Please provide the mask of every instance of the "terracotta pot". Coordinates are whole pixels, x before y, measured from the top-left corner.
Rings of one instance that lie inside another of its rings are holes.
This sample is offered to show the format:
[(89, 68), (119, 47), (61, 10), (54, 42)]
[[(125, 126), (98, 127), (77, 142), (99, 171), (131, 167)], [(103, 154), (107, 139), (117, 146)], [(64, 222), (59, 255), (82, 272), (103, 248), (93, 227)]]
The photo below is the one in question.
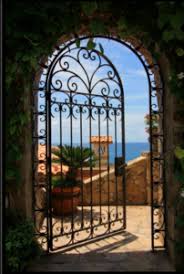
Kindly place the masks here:
[(74, 187), (67, 187), (63, 188), (57, 187), (53, 188), (52, 193), (52, 202), (53, 212), (55, 215), (59, 215), (61, 216), (67, 214), (71, 214), (77, 211), (77, 207), (80, 201), (79, 197), (80, 195), (80, 188), (76, 186)]

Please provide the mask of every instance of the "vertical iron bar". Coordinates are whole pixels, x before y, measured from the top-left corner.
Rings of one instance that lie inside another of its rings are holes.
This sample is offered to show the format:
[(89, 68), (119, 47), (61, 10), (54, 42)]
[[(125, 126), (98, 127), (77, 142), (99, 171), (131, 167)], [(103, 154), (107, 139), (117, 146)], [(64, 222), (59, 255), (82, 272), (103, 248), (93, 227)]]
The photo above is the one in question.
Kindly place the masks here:
[(123, 170), (122, 183), (122, 187), (123, 205), (123, 217), (122, 215), (123, 221), (123, 227), (125, 230), (127, 221), (126, 218), (127, 218), (126, 215), (126, 179), (125, 174), (126, 170), (125, 169), (126, 157), (126, 153), (125, 140), (126, 142), (125, 135), (125, 115), (124, 110), (125, 112), (124, 94), (122, 85), (120, 86), (121, 90), (121, 139), (122, 150), (123, 162)]
[(151, 187), (150, 185), (151, 189), (151, 239), (152, 251), (154, 251), (154, 217), (153, 213), (154, 215), (153, 194), (153, 157), (152, 144), (153, 140), (152, 135), (152, 94), (152, 90), (151, 86), (150, 79), (149, 80), (149, 112), (150, 122), (149, 120), (150, 134), (150, 177), (151, 183), (150, 181)]
[[(72, 118), (73, 114), (73, 106), (72, 102), (73, 102), (72, 98), (72, 94), (70, 91), (70, 134), (71, 140), (70, 138), (71, 146), (71, 171), (73, 174), (73, 122)], [(73, 232), (74, 225), (73, 221), (74, 219), (73, 204), (73, 187), (72, 190), (72, 221), (71, 219), (72, 223), (71, 221), (72, 235), (71, 233), (72, 240), (72, 244), (74, 241), (74, 230)]]
[[(109, 143), (107, 146), (107, 168), (108, 176), (107, 174), (108, 182), (108, 229), (110, 232), (110, 193), (109, 178)], [(108, 112), (107, 119), (107, 139), (109, 142), (109, 111), (110, 113), (108, 98), (106, 99), (107, 101), (106, 100), (107, 104), (107, 114)]]
[[(46, 91), (47, 107), (47, 145), (47, 154), (48, 174), (48, 206), (49, 204), (48, 212), (49, 210), (48, 214), (49, 222), (48, 221), (49, 229), (49, 247), (52, 251), (53, 246), (52, 245), (52, 236), (53, 238), (52, 231), (52, 214), (51, 195), (51, 157), (51, 95), (50, 88)], [(49, 87), (50, 87), (50, 83), (49, 82)]]
[(166, 232), (167, 226), (167, 220), (166, 201), (167, 201), (166, 196), (166, 189), (165, 185), (166, 181), (165, 176), (165, 169), (166, 159), (165, 161), (166, 153), (166, 145), (164, 140), (165, 126), (165, 98), (164, 94), (165, 90), (163, 77), (160, 66), (157, 63), (158, 69), (159, 67), (160, 82), (162, 88), (158, 87), (159, 88), (159, 92), (163, 92), (161, 94), (161, 106), (162, 104), (161, 112), (162, 112), (160, 117), (162, 117), (161, 125), (162, 125), (161, 131), (162, 137), (161, 147), (162, 151), (162, 158), (163, 160), (161, 161), (162, 165), (161, 164), (162, 169), (161, 172), (162, 176), (162, 180), (160, 183), (160, 184), (162, 188), (162, 207), (163, 213), (162, 211), (163, 217), (163, 228), (159, 228), (164, 230), (161, 233), (165, 234), (164, 235), (164, 242), (163, 247), (166, 248), (167, 248), (167, 230)]
[[(31, 113), (31, 119), (32, 137), (32, 155), (31, 153), (32, 159), (32, 213), (34, 225), (35, 229), (36, 227), (35, 207), (35, 173), (35, 163), (34, 161), (35, 155), (37, 160), (38, 158), (38, 145), (37, 148), (37, 154), (36, 156), (35, 153), (35, 145), (36, 139), (38, 143), (38, 140), (36, 138), (34, 140), (34, 133), (37, 133), (36, 132), (34, 118), (35, 120), (34, 111), (34, 106), (35, 108), (34, 99), (35, 101), (34, 96), (32, 91), (31, 96), (31, 106), (32, 104)], [(38, 113), (37, 115), (35, 114), (37, 119), (38, 120)], [(35, 112), (36, 113), (38, 111), (37, 108)], [(38, 94), (37, 92), (37, 97), (35, 98), (38, 98)], [(37, 163), (37, 167), (38, 169), (38, 165)], [(37, 125), (38, 123), (38, 121), (37, 120)], [(35, 138), (36, 137), (36, 134), (35, 134)]]
[[(60, 120), (60, 148), (61, 158), (62, 156), (62, 104), (59, 104), (59, 108)], [(62, 211), (61, 226), (61, 235), (63, 232), (63, 227), (64, 217), (63, 206), (64, 208), (63, 204), (63, 200), (62, 201)], [(62, 179), (62, 168), (63, 164), (62, 163), (62, 159), (60, 163), (61, 173), (61, 181)], [(63, 199), (63, 196), (62, 198)]]
[[(62, 104), (59, 104), (60, 118), (60, 147), (61, 149), (63, 144), (62, 143)], [(61, 177), (62, 175), (62, 171), (63, 165), (61, 160), (61, 166), (60, 164), (61, 172)], [(60, 150), (61, 154), (61, 158), (62, 156), (62, 149)]]
[[(115, 157), (117, 157), (117, 112), (118, 111), (114, 110), (115, 120), (115, 127), (114, 125), (115, 130), (114, 128), (115, 132), (114, 132), (115, 134)], [(116, 197), (116, 218), (118, 218), (118, 187), (117, 189), (118, 184), (117, 180), (117, 176), (115, 174), (115, 181)]]
[(162, 113), (162, 126), (163, 136), (162, 138), (163, 142), (162, 147), (163, 145), (163, 182), (162, 186), (163, 194), (164, 212), (163, 216), (164, 222), (165, 235), (164, 236), (164, 247), (167, 248), (167, 218), (166, 201), (167, 201), (166, 196), (166, 178), (165, 171), (166, 165), (165, 167), (166, 161), (166, 144), (164, 140), (165, 134), (165, 87), (162, 73), (159, 66), (159, 71), (161, 79), (162, 85), (162, 108), (163, 106)]
[(122, 125), (121, 129), (122, 131), (122, 146), (123, 164), (123, 173), (122, 177), (123, 185), (122, 183), (123, 189), (123, 226), (125, 230), (126, 228), (127, 219), (126, 214), (126, 179), (125, 175), (126, 169), (125, 171), (126, 155), (126, 147), (125, 140), (126, 142), (125, 135), (125, 127), (124, 110), (124, 98), (123, 89), (121, 88), (122, 89), (121, 93), (122, 93), (121, 107)]
[(49, 252), (50, 244), (51, 243), (50, 239), (50, 235), (49, 218), (49, 180), (48, 176), (49, 170), (48, 164), (49, 166), (48, 155), (48, 127), (49, 111), (48, 96), (48, 92), (47, 90), (45, 95), (46, 113), (45, 119), (46, 131), (46, 139), (45, 144), (46, 162), (46, 204), (47, 212), (46, 216), (47, 220), (47, 252)]
[(82, 218), (81, 225), (82, 229), (84, 226), (84, 219), (83, 204), (83, 172), (82, 161), (83, 153), (82, 149), (83, 149), (82, 143), (83, 145), (82, 138), (83, 134), (82, 119), (82, 108), (80, 105), (80, 112), (79, 110), (80, 114), (80, 141), (81, 157), (81, 174), (82, 190), (82, 213), (81, 220)]
[(99, 107), (98, 110), (98, 129), (99, 143), (98, 142), (99, 149), (99, 155), (98, 153), (99, 161), (99, 179), (100, 177), (99, 184), (99, 194), (100, 198), (99, 196), (100, 200), (100, 224), (102, 223), (102, 219), (101, 208), (101, 160), (100, 145), (100, 139), (101, 133), (100, 129), (101, 125), (100, 120), (100, 115), (101, 111)]
[[(90, 155), (90, 177), (91, 193), (91, 238), (93, 238), (93, 197), (92, 190), (93, 192), (92, 183), (92, 159), (91, 152)], [(91, 96), (89, 98), (90, 105), (89, 108), (90, 113), (89, 118), (90, 119), (89, 122), (89, 131), (90, 139), (89, 137), (90, 143), (90, 152), (92, 151), (91, 139), (92, 135), (91, 132), (92, 134), (91, 123), (92, 115), (92, 111)]]

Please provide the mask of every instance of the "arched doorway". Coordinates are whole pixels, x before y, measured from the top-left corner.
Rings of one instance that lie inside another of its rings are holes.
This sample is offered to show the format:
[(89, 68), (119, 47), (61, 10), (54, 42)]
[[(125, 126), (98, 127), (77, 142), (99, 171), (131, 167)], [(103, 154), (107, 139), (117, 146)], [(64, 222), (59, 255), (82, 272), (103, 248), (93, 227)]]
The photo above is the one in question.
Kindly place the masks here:
[[(58, 241), (58, 237), (63, 236), (63, 217), (60, 218), (60, 225), (57, 229), (53, 238), (54, 224), (53, 212), (52, 179), (52, 168), (53, 168), (51, 155), (53, 134), (51, 125), (54, 121), (53, 108), (59, 115), (58, 126), (59, 130), (58, 135), (63, 136), (64, 130), (70, 141), (70, 151), (74, 147), (73, 140), (74, 130), (73, 132), (74, 119), (78, 118), (79, 123), (77, 127), (79, 129), (80, 159), (82, 158), (82, 153), (83, 142), (82, 138), (84, 130), (88, 130), (89, 148), (92, 152), (92, 144), (96, 142), (96, 156), (99, 156), (97, 166), (98, 164), (99, 186), (99, 199), (100, 217), (96, 219), (96, 225), (93, 224), (93, 196), (92, 185), (94, 185), (93, 176), (94, 167), (91, 165), (89, 169), (89, 188), (90, 200), (89, 205), (90, 219), (88, 228), (84, 226), (84, 206), (81, 207), (81, 213), (82, 219), (78, 219), (79, 229), (74, 228), (74, 212), (73, 210), (67, 226), (68, 232), (65, 237), (69, 236), (68, 244), (73, 244), (79, 242), (74, 240), (75, 235), (79, 234), (81, 226), (87, 231), (88, 235), (82, 241), (92, 240), (95, 228), (99, 225), (99, 219), (105, 230), (99, 236), (103, 236), (107, 233), (116, 232), (126, 227), (126, 206), (125, 167), (124, 120), (124, 106), (123, 87), (117, 70), (112, 61), (105, 56), (102, 49), (100, 51), (92, 48), (84, 48), (79, 45), (77, 47), (75, 39), (67, 43), (65, 47), (58, 48), (46, 65), (43, 74), (45, 74), (45, 80), (41, 79), (40, 92), (39, 96), (45, 102), (40, 104), (40, 109), (34, 113), (36, 124), (35, 130), (39, 133), (35, 139), (33, 151), (37, 153), (37, 147), (39, 143), (44, 145), (46, 149), (40, 153), (40, 159), (36, 153), (33, 168), (33, 177), (35, 194), (42, 187), (46, 192), (46, 205), (39, 207), (36, 201), (36, 195), (34, 201), (34, 211), (36, 215), (44, 213), (45, 221), (41, 231), (37, 226), (38, 232), (38, 237), (42, 238), (47, 250), (53, 250), (53, 241)], [(154, 63), (150, 66), (139, 52), (139, 48), (134, 48), (131, 44), (112, 37), (110, 39), (114, 40), (130, 49), (135, 53), (144, 67), (147, 75), (149, 90), (149, 117), (150, 139), (150, 179), (151, 201), (151, 229), (152, 249), (165, 247), (165, 207), (164, 184), (164, 112), (163, 93), (164, 89), (158, 64)], [(101, 87), (101, 94), (105, 101), (99, 99), (98, 92), (95, 93), (96, 101), (91, 97), (91, 92), (95, 84), (92, 87), (92, 79), (97, 69), (101, 67), (109, 66), (113, 72), (107, 73), (108, 80), (113, 82), (119, 87), (119, 91), (115, 87), (111, 90), (108, 84), (103, 79), (99, 80), (106, 87)], [(69, 71), (69, 65), (66, 60), (62, 62), (63, 55), (65, 59), (67, 53), (67, 58), (75, 59), (82, 67), (88, 83), (87, 90), (88, 90), (87, 103), (81, 97), (87, 95), (83, 92), (77, 91), (78, 87), (76, 83), (70, 80), (77, 76), (85, 84), (79, 73)], [(115, 160), (111, 167), (109, 159), (109, 150), (108, 145), (102, 145), (101, 137), (106, 138), (106, 143), (109, 143), (111, 138), (109, 130), (110, 117), (110, 112), (114, 117), (113, 122), (114, 128), (115, 148)], [(106, 202), (107, 206), (107, 213), (105, 219), (102, 213), (101, 180), (101, 175), (102, 171), (107, 173), (107, 198)], [(111, 210), (110, 197), (110, 167), (114, 168), (114, 179), (116, 187), (115, 203), (115, 207)], [(55, 87), (52, 83), (53, 77), (60, 71), (73, 73), (67, 80), (65, 77), (66, 87), (64, 88), (61, 80), (55, 79)], [(90, 77), (82, 64), (89, 59), (91, 63), (95, 60), (99, 60), (99, 65), (95, 68)], [(117, 144), (117, 133), (120, 128), (121, 150), (120, 156), (118, 155)], [(92, 133), (92, 123), (94, 119), (94, 115), (96, 115), (97, 125), (96, 124), (97, 132), (94, 137)], [(52, 94), (52, 89), (59, 92), (64, 89), (64, 97), (60, 96), (60, 100)], [(63, 131), (62, 123), (63, 119), (62, 115), (65, 115), (65, 124), (67, 118), (70, 126), (67, 134), (66, 125)], [(105, 134), (102, 135), (101, 114), (106, 120)], [(38, 172), (38, 165), (41, 170), (45, 170), (45, 176), (40, 177), (36, 176)], [(87, 115), (88, 123), (85, 127), (82, 122), (83, 115)], [(154, 118), (157, 117), (158, 126), (156, 133), (154, 130)], [(120, 177), (123, 187), (121, 190), (118, 189), (118, 177)], [(79, 62), (79, 53), (85, 51), (83, 58), (83, 62)], [(79, 176), (83, 182), (83, 167), (81, 162), (79, 167), (82, 170)], [(70, 162), (74, 161), (74, 150), (70, 155)], [(122, 224), (116, 229), (111, 229), (117, 222)], [(84, 186), (82, 183), (82, 202), (84, 202)], [(121, 115), (121, 121), (118, 126), (116, 117)], [(59, 146), (63, 148), (63, 139), (60, 138)], [(39, 128), (37, 117), (44, 126)], [(60, 241), (56, 248), (61, 248), (63, 245)], [(119, 202), (118, 193), (120, 191), (122, 198)], [(70, 53), (75, 49), (76, 53), (75, 57)], [(80, 42), (86, 39), (91, 37), (81, 37)], [(106, 149), (107, 153), (103, 159), (102, 154)], [(72, 200), (72, 208), (74, 209), (75, 200)], [(62, 175), (63, 164), (59, 170)], [(118, 212), (120, 205), (123, 211)], [(109, 103), (109, 100), (114, 100), (114, 103)], [(106, 64), (100, 60), (105, 59)], [(36, 106), (38, 98), (35, 97)], [(77, 100), (72, 96), (78, 96)], [(92, 154), (90, 157), (92, 163)], [(62, 151), (60, 155), (62, 158)], [(103, 217), (105, 221), (103, 224)]]

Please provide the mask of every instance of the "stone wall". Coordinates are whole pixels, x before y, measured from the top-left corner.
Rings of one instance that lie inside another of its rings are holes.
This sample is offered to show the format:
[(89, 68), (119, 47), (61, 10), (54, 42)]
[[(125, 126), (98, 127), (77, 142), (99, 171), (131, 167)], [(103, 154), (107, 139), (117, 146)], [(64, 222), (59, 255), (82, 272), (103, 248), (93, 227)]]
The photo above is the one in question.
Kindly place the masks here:
[[(83, 205), (90, 205), (91, 201), (91, 184), (92, 186), (92, 204), (97, 206), (100, 202), (100, 198), (103, 205), (107, 204), (109, 199), (110, 204), (116, 204), (118, 200), (118, 204), (122, 204), (123, 198), (122, 177), (118, 177), (116, 178), (114, 172), (114, 168), (110, 168), (109, 175), (107, 171), (102, 172), (101, 175), (97, 175), (92, 177), (92, 184), (90, 179), (84, 180), (83, 189)], [(149, 167), (148, 164), (149, 164), (148, 160), (149, 154), (143, 154), (143, 155), (133, 160), (128, 162), (125, 170), (126, 192), (126, 204), (133, 205), (147, 205), (150, 201), (150, 194), (148, 190), (149, 188), (150, 180), (148, 174)], [(108, 187), (109, 189), (109, 196), (108, 193)], [(101, 198), (100, 197), (101, 193)]]
[[(90, 177), (90, 169), (85, 167), (83, 179), (84, 178), (82, 193), (81, 196), (81, 200), (83, 200), (80, 205), (91, 205), (91, 184), (92, 186), (92, 205), (100, 205), (98, 204), (107, 205), (109, 200), (110, 205), (123, 204), (123, 199), (122, 176), (118, 177), (115, 177), (114, 168), (110, 169), (109, 176), (107, 171), (101, 171), (100, 175), (98, 169), (94, 169), (92, 176), (92, 183)], [(146, 152), (141, 154), (141, 156), (133, 160), (128, 162), (125, 168), (126, 196), (126, 205), (151, 205), (151, 198), (150, 175), (150, 154)], [(43, 222), (44, 216), (44, 212), (46, 200), (46, 190), (44, 186), (45, 182), (45, 175), (40, 172), (38, 181), (40, 182), (35, 191), (35, 202), (36, 208), (40, 210), (35, 214), (36, 222), (36, 226), (38, 230)], [(162, 198), (163, 193), (156, 188), (154, 188), (158, 190), (153, 193), (153, 199), (158, 203)], [(158, 177), (158, 170), (154, 170), (154, 177)], [(80, 177), (80, 169), (79, 171), (79, 179)], [(161, 218), (158, 222), (162, 222)], [(158, 216), (162, 216), (159, 213)]]
[(165, 155), (167, 164), (166, 167), (165, 178), (166, 212), (166, 224), (167, 222), (166, 229), (167, 229), (166, 234), (167, 235), (166, 242), (167, 249), (170, 257), (174, 263), (174, 252), (175, 254), (174, 245), (175, 218), (174, 201), (176, 197), (176, 186), (173, 180), (173, 125), (173, 111), (174, 103), (172, 94), (170, 93), (167, 80), (169, 75), (169, 63), (166, 56), (162, 55), (158, 61), (161, 67), (161, 71), (162, 71), (165, 89), (164, 104), (165, 102), (165, 112), (166, 114), (164, 118), (165, 120)]
[(45, 215), (46, 209), (46, 188), (41, 186), (36, 188), (38, 189), (35, 192), (35, 207), (38, 211), (35, 212), (35, 219), (36, 229), (38, 232), (42, 225), (46, 214)]

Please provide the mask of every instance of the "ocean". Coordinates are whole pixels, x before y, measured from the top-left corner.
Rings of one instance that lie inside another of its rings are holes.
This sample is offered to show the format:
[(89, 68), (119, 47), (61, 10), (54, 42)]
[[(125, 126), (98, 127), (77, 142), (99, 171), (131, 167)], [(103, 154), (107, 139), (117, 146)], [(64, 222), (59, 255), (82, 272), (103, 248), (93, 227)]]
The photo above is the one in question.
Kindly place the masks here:
[[(149, 143), (126, 143), (125, 146), (125, 160), (126, 162), (140, 156), (141, 152), (144, 152), (149, 151)], [(109, 157), (110, 163), (114, 163), (115, 151), (114, 146), (115, 146), (114, 144), (110, 144), (109, 147), (110, 159)], [(117, 156), (121, 156), (121, 151), (122, 147), (120, 143), (118, 143), (117, 146)]]
[[(141, 152), (144, 152), (149, 151), (149, 143), (126, 143), (125, 146), (125, 160), (126, 162), (140, 156)], [(114, 163), (115, 153), (115, 144), (110, 144), (109, 147), (109, 163), (112, 164)], [(121, 156), (122, 154), (122, 147), (121, 143), (117, 143), (117, 156)], [(89, 144), (83, 144), (84, 147), (89, 147)], [(75, 146), (80, 145), (75, 143), (75, 144), (72, 145)], [(56, 144), (55, 144), (53, 145), (58, 145)]]

